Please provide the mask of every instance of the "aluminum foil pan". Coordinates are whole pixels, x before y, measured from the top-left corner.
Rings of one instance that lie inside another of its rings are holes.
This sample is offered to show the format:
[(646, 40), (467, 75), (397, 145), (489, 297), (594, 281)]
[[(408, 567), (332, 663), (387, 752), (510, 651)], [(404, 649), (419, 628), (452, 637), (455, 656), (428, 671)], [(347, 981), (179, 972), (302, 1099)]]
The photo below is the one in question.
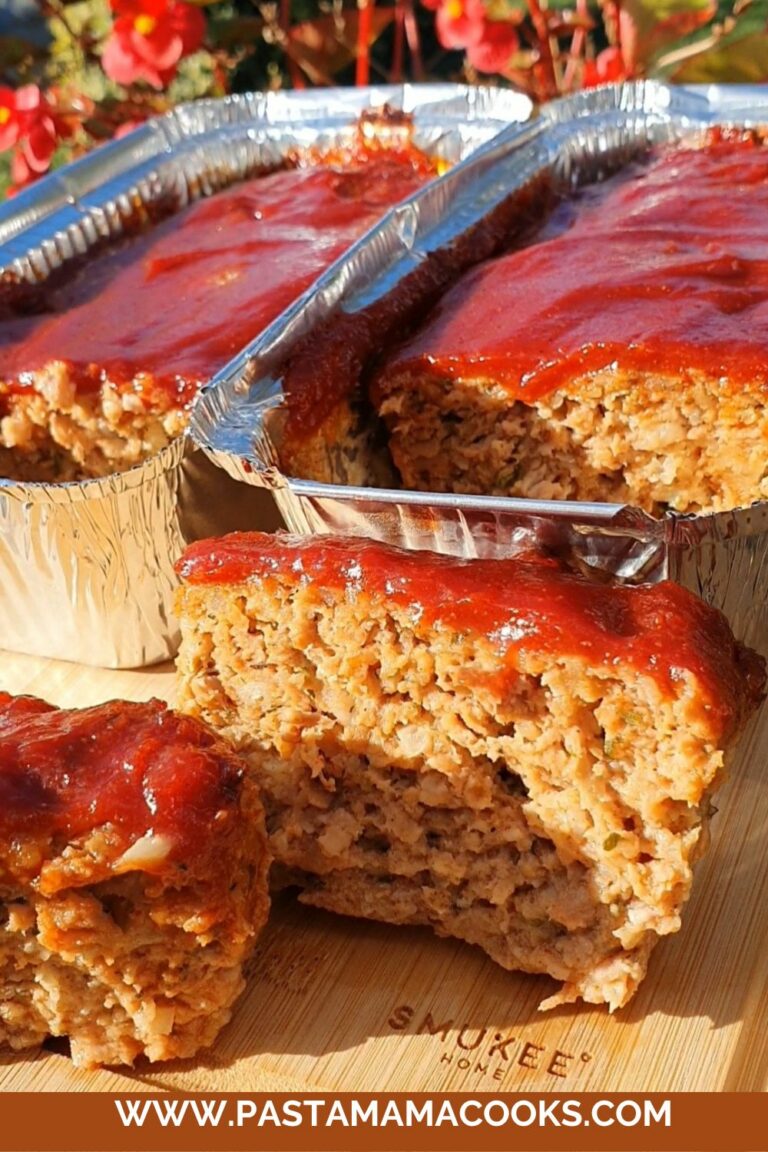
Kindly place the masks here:
[(301, 532), (362, 535), (413, 548), (428, 548), (465, 557), (506, 555), (534, 544), (555, 551), (595, 577), (633, 582), (676, 579), (725, 611), (739, 637), (768, 655), (768, 504), (721, 514), (689, 516), (670, 513), (659, 520), (625, 505), (434, 494), (345, 484), (345, 461), (339, 456), (337, 483), (325, 484), (283, 474), (273, 436), (282, 399), (278, 365), (295, 343), (340, 305), (351, 314), (382, 295), (431, 251), (447, 244), (538, 174), (548, 173), (561, 188), (588, 181), (628, 160), (651, 142), (695, 140), (713, 125), (768, 125), (768, 90), (755, 87), (681, 89), (650, 81), (586, 92), (547, 107), (538, 121), (512, 137), (502, 134), (493, 145), (403, 206), (376, 232), (319, 281), (314, 296), (299, 315), (288, 316), (200, 397), (192, 418), (192, 435), (214, 461), (244, 483), (270, 488), (290, 529)]
[[(26, 484), (0, 479), (0, 648), (110, 667), (134, 667), (172, 657), (177, 643), (177, 629), (172, 617), (173, 561), (191, 540), (237, 528), (274, 528), (280, 521), (271, 495), (235, 484), (187, 440), (180, 440), (151, 460), (125, 473), (77, 484)], [(146, 221), (155, 205), (178, 207), (280, 159), (297, 146), (341, 144), (353, 135), (360, 112), (386, 104), (413, 114), (413, 141), (426, 151), (452, 163), (463, 159), (511, 124), (527, 120), (532, 106), (526, 97), (506, 91), (439, 85), (255, 94), (182, 106), (40, 182), (0, 209), (0, 277), (11, 292), (17, 282), (39, 282), (61, 266)]]

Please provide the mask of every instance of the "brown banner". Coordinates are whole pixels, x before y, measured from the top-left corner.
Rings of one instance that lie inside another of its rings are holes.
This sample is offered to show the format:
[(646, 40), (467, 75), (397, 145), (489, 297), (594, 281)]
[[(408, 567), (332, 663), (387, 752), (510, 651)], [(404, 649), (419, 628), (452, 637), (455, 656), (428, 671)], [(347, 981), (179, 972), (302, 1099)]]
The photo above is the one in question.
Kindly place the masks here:
[(768, 1152), (768, 1096), (753, 1094), (591, 1094), (573, 1095), (343, 1094), (299, 1092), (292, 1094), (139, 1095), (40, 1093), (4, 1093), (1, 1098), (0, 1152), (284, 1152), (511, 1152), (603, 1152)]

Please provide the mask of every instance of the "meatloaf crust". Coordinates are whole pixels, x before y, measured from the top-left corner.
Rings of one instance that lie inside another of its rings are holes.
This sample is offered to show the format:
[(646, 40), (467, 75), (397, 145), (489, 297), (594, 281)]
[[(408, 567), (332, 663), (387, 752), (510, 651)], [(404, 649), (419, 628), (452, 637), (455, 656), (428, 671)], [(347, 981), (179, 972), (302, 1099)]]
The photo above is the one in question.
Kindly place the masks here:
[(237, 534), (190, 547), (181, 561), (179, 707), (208, 722), (239, 746), (264, 794), (272, 853), (285, 880), (301, 884), (303, 901), (343, 913), (402, 923), (417, 923), (479, 945), (504, 967), (549, 974), (563, 984), (545, 1007), (580, 997), (616, 1008), (628, 1001), (645, 973), (650, 951), (660, 936), (677, 931), (691, 884), (692, 865), (706, 843), (711, 794), (721, 779), (727, 750), (764, 688), (764, 663), (735, 642), (723, 616), (674, 583), (635, 587), (595, 585), (538, 557), (466, 562), (425, 552), (405, 552), (362, 540)]
[(254, 784), (233, 750), (199, 721), (172, 713), (158, 701), (140, 704), (117, 701), (80, 711), (59, 711), (41, 700), (0, 694), (0, 1042), (18, 1050), (39, 1044), (49, 1035), (68, 1037), (75, 1065), (130, 1064), (141, 1054), (153, 1061), (189, 1056), (214, 1042), (244, 984), (242, 968), (268, 912), (268, 859), (263, 813)]

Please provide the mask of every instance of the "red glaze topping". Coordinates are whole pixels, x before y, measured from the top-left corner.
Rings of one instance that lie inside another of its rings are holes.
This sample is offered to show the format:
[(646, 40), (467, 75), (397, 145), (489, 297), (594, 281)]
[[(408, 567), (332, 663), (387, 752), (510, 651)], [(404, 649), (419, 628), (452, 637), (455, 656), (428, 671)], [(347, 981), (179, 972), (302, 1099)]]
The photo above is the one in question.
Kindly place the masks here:
[[(105, 374), (119, 386), (131, 386), (160, 408), (188, 403), (207, 380), (287, 307), (316, 277), (391, 206), (416, 190), (433, 171), (428, 161), (414, 149), (356, 153), (349, 169), (319, 166), (281, 171), (249, 180), (196, 203), (113, 250), (87, 262), (76, 275), (47, 293), (44, 314), (10, 319), (0, 325), (0, 382), (16, 390), (32, 386), (28, 376), (56, 359), (69, 362), (78, 390), (98, 389)], [(135, 380), (142, 373), (152, 374), (148, 381)]]
[(288, 441), (293, 437), (303, 438), (314, 432), (342, 398), (352, 393), (360, 380), (370, 359), (383, 346), (387, 346), (412, 327), (429, 303), (433, 303), (450, 282), (450, 267), (437, 253), (430, 255), (412, 272), (399, 282), (396, 290), (367, 308), (356, 313), (336, 312), (319, 328), (312, 330), (297, 344), (282, 371), (283, 388), (286, 396), (287, 420), (285, 434)]
[(693, 672), (701, 683), (714, 731), (728, 731), (762, 691), (766, 671), (762, 659), (736, 643), (724, 616), (672, 581), (638, 587), (601, 585), (564, 570), (557, 561), (533, 554), (501, 560), (461, 560), (425, 551), (406, 551), (361, 539), (237, 533), (215, 540), (200, 541), (188, 548), (176, 569), (189, 584), (239, 584), (276, 578), (332, 590), (350, 600), (366, 596), (391, 600), (410, 609), (418, 626), (438, 623), (453, 630), (486, 637), (497, 648), (503, 668), (517, 668), (517, 653), (526, 649), (558, 655), (583, 656), (596, 666), (631, 666), (652, 677), (669, 693), (686, 670)]
[(447, 295), (422, 331), (393, 357), (382, 377), (383, 388), (392, 369), (408, 368), (450, 378), (481, 375), (501, 384), (514, 398), (531, 402), (578, 377), (615, 365), (622, 369), (679, 374), (682, 366), (739, 385), (768, 385), (768, 148), (752, 139), (717, 137), (700, 149), (669, 149), (590, 190), (577, 202), (570, 227), (560, 235), (476, 268)]
[(465, 269), (499, 251), (514, 240), (521, 241), (539, 225), (552, 200), (549, 177), (544, 177), (519, 190), (446, 248), (429, 253), (416, 268), (371, 305), (352, 313), (338, 311), (298, 342), (281, 370), (287, 417), (280, 455), (290, 469), (292, 444), (301, 441), (315, 432), (339, 402), (359, 389), (379, 355), (416, 329), (426, 310), (432, 306)]
[[(108, 825), (109, 850), (88, 868), (84, 883), (100, 878), (93, 870), (108, 875), (123, 853), (147, 833), (168, 838), (169, 854), (156, 865), (135, 865), (140, 871), (162, 870), (171, 861), (192, 861), (210, 843), (213, 827), (222, 828), (222, 813), (234, 813), (239, 801), (241, 770), (238, 759), (199, 721), (173, 713), (158, 700), (138, 704), (118, 700), (83, 710), (59, 710), (40, 700), (0, 693), (0, 839), (4, 856), (12, 845), (36, 841), (40, 848), (33, 872), (40, 871), (40, 860), (58, 856), (66, 845)], [(14, 872), (24, 871), (23, 856), (15, 860)]]

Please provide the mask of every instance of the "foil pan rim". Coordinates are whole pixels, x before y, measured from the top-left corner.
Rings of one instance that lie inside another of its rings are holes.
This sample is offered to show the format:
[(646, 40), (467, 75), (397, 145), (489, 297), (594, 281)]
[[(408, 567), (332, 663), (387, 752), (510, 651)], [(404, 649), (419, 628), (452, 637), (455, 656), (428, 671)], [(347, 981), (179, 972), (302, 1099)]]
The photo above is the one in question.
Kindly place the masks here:
[(127, 469), (79, 481), (52, 482), (38, 481), (21, 481), (0, 477), (0, 499), (4, 497), (16, 498), (28, 503), (72, 503), (79, 500), (98, 499), (114, 495), (116, 488), (126, 491), (138, 488), (153, 481), (176, 468), (188, 449), (197, 450), (196, 446), (184, 432), (158, 452)]
[[(257, 473), (232, 466), (232, 460), (221, 450), (203, 447), (204, 454), (215, 464), (243, 483), (277, 492), (289, 492), (292, 497), (420, 508), (429, 508), (570, 521), (574, 524), (588, 526), (591, 531), (607, 535), (615, 533), (649, 540), (654, 539), (675, 543), (698, 541), (706, 531), (719, 530), (723, 521), (739, 518), (738, 533), (746, 536), (763, 532), (768, 525), (768, 501), (764, 500), (722, 512), (684, 513), (669, 510), (658, 518), (631, 504), (562, 500), (541, 500), (526, 498), (486, 496), (480, 494), (431, 492), (426, 490), (377, 488), (312, 481), (284, 475), (273, 465)], [(750, 518), (765, 519), (766, 525), (749, 525)]]
[[(374, 502), (449, 509), (567, 520), (590, 526), (590, 530), (607, 534), (614, 532), (650, 539), (654, 538), (675, 541), (696, 538), (723, 518), (738, 517), (745, 519), (751, 516), (765, 519), (768, 527), (768, 500), (755, 501), (751, 504), (717, 512), (685, 513), (669, 510), (657, 517), (632, 504), (620, 503), (486, 496), (480, 494), (431, 492), (426, 490), (408, 490), (375, 488), (308, 481), (285, 476), (282, 484), (273, 486), (289, 489), (293, 495), (310, 498)], [(759, 526), (754, 528), (755, 533), (765, 529)]]
[(382, 503), (404, 503), (423, 504), (429, 502), (432, 506), (453, 508), (459, 505), (477, 510), (502, 511), (516, 510), (535, 515), (555, 515), (562, 514), (561, 510), (582, 514), (596, 520), (610, 522), (631, 506), (619, 503), (563, 501), (497, 497), (478, 494), (459, 494), (411, 489), (405, 490), (334, 484), (304, 480), (294, 477), (286, 477), (287, 485), (297, 494), (322, 498), (339, 498), (342, 492), (345, 499), (369, 499), (373, 496)]
[[(317, 119), (329, 126), (367, 108), (390, 103), (407, 111), (426, 110), (458, 98), (466, 100), (466, 112), (487, 101), (517, 109), (517, 122), (530, 120), (535, 106), (525, 94), (488, 85), (445, 84), (433, 85), (422, 84), (376, 85), (276, 92), (252, 91), (183, 102), (165, 113), (151, 118), (121, 139), (107, 141), (99, 147), (45, 177), (0, 206), (0, 238), (16, 223), (7, 240), (64, 210), (81, 211), (80, 198), (98, 189), (101, 177), (125, 176), (139, 165), (170, 158), (181, 143), (201, 140), (212, 132), (249, 124), (265, 129), (278, 129), (297, 124), (295, 110), (317, 106)], [(418, 96), (427, 92), (435, 98), (418, 103)], [(458, 108), (454, 113), (457, 123), (461, 120)], [(324, 105), (335, 105), (329, 111)]]

